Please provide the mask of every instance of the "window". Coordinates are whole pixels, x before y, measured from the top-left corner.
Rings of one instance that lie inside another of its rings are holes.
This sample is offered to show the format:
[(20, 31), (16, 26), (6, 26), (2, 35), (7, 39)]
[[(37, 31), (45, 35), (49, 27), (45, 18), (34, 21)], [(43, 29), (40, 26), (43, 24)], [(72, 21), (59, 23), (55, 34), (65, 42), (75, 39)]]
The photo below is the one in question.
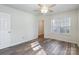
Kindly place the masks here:
[(71, 21), (70, 17), (65, 17), (61, 18), (55, 18), (52, 20), (51, 20), (52, 32), (57, 33), (62, 33), (66, 34), (70, 33), (70, 25), (71, 27), (70, 19)]

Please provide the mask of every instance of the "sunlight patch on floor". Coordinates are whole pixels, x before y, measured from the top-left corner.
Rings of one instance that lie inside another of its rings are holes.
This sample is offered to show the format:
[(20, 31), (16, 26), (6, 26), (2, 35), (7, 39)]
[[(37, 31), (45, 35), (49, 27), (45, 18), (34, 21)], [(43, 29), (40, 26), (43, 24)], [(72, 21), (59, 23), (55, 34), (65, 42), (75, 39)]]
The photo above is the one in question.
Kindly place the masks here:
[(38, 41), (34, 41), (36, 42), (31, 43), (31, 49), (32, 47), (33, 51), (36, 51), (42, 48), (41, 45), (40, 46)]
[(46, 52), (42, 49), (35, 54), (37, 55), (46, 55)]
[(36, 41), (32, 43), (31, 42), (31, 47), (35, 47), (36, 46), (40, 44), (38, 43), (40, 42)]

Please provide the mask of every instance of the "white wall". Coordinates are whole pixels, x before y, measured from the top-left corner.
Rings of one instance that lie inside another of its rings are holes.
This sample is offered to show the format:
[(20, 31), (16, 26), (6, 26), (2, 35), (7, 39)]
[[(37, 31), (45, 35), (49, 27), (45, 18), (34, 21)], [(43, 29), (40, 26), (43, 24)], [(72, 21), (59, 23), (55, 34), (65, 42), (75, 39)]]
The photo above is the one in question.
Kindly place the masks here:
[[(78, 31), (77, 29), (78, 33), (77, 31), (78, 35), (78, 41), (79, 39), (79, 8), (78, 10), (78, 26), (77, 24), (78, 28)], [(78, 47), (79, 45), (79, 40), (78, 42)]]
[[(77, 32), (78, 34), (77, 30), (78, 32), (78, 26), (77, 28), (78, 22), (77, 15), (78, 17), (77, 12), (77, 10), (71, 10), (73, 11), (68, 11), (60, 13), (55, 14), (50, 17), (48, 15), (45, 20), (45, 38), (57, 39), (58, 40), (70, 42), (79, 44), (78, 43), (78, 41), (79, 41), (77, 37)], [(68, 16), (68, 14), (71, 18), (71, 30), (69, 31), (71, 31), (69, 35), (58, 34), (51, 32), (51, 20), (54, 18), (59, 17)], [(47, 20), (47, 18), (48, 18), (48, 19)]]
[(31, 13), (25, 12), (12, 8), (8, 7), (9, 6), (0, 5), (0, 12), (9, 13), (7, 14), (11, 15), (11, 40), (10, 44), (11, 42), (10, 46), (12, 46), (20, 43), (29, 41), (30, 40), (34, 39), (38, 37), (38, 25), (37, 27), (38, 23), (37, 24), (38, 20), (37, 22), (38, 19), (37, 18), (38, 16)]

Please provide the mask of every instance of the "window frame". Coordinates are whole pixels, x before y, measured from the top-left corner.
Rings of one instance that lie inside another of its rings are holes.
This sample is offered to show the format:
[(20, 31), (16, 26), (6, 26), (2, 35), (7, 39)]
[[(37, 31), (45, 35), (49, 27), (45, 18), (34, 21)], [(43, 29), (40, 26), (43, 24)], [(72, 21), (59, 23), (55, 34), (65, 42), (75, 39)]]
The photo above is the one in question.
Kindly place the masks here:
[[(67, 16), (63, 17), (53, 18), (51, 21), (51, 32), (55, 34), (58, 34), (61, 35), (59, 34), (64, 35), (70, 35), (71, 31), (71, 17)], [(69, 18), (69, 25), (70, 23), (69, 29), (69, 33), (65, 33), (57, 32), (53, 31), (53, 27), (52, 23), (53, 25), (53, 20), (57, 20), (61, 19), (62, 20), (67, 18)]]

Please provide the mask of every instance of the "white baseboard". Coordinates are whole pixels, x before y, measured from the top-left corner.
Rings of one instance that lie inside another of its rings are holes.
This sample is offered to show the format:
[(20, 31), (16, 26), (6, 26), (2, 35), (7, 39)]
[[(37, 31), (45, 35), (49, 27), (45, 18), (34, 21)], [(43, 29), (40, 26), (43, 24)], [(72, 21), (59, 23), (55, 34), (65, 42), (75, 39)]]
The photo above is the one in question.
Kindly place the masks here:
[[(15, 46), (35, 39), (31, 39), (27, 41), (16, 42), (16, 43), (13, 43), (7, 46), (2, 46), (2, 47), (0, 47), (0, 49), (4, 49), (4, 48), (12, 47), (12, 46)], [(36, 39), (36, 38), (35, 38)]]
[[(68, 42), (72, 43), (77, 44), (79, 45), (76, 41), (72, 40), (64, 39), (55, 39), (58, 40)], [(54, 39), (56, 38), (48, 37), (44, 37), (47, 38)]]

